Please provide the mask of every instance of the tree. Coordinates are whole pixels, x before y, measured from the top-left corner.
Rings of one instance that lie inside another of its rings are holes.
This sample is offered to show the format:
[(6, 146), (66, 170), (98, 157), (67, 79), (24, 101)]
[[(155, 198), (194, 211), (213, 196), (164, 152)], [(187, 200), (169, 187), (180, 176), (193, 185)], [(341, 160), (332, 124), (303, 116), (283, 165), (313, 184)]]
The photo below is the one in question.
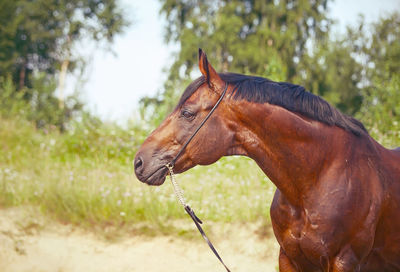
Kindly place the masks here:
[(13, 1), (1, 0), (0, 5), (1, 25), (0, 32), (0, 50), (2, 54), (0, 58), (0, 76), (11, 72), (14, 76), (15, 82), (20, 87), (29, 86), (29, 74), (34, 70), (54, 74), (58, 71), (63, 60), (70, 57), (70, 51), (75, 43), (84, 37), (88, 37), (97, 42), (106, 40), (112, 42), (114, 37), (122, 31), (127, 22), (124, 18), (122, 13), (115, 0), (17, 0)]
[(299, 64), (297, 68), (297, 74), (294, 80), (297, 84), (306, 86), (307, 90), (313, 93), (323, 97), (329, 102), (339, 108), (342, 112), (353, 115), (359, 111), (362, 103), (362, 79), (363, 67), (354, 55), (356, 46), (348, 34), (343, 37), (333, 39), (329, 36), (325, 39), (314, 45), (311, 54), (307, 54)]
[(290, 81), (296, 73), (296, 66), (306, 53), (306, 42), (313, 38), (320, 39), (326, 35), (330, 21), (326, 15), (328, 0), (306, 1), (295, 1), (291, 0), (281, 1), (242, 0), (230, 1), (224, 0), (214, 1), (180, 0), (176, 1), (165, 0), (160, 12), (167, 18), (166, 35), (166, 40), (176, 42), (180, 45), (180, 51), (170, 73), (170, 77), (179, 77), (181, 70), (187, 77), (195, 65), (197, 47), (202, 47), (207, 51), (210, 57), (214, 59), (217, 67), (221, 71), (234, 71), (244, 73), (249, 73), (267, 76), (269, 63), (278, 63), (282, 68), (281, 75)]
[(363, 32), (359, 33), (359, 44), (361, 44), (360, 49), (365, 59), (364, 63), (366, 64), (366, 78), (373, 78), (374, 76), (383, 78), (387, 75), (400, 75), (400, 45), (399, 41), (400, 33), (400, 13), (396, 11), (381, 19), (377, 22), (372, 24), (370, 31), (371, 35), (365, 35)]
[(363, 86), (362, 93), (364, 99), (361, 110), (358, 117), (365, 122), (372, 130), (372, 134), (379, 134), (387, 144), (393, 144), (400, 145), (400, 98), (399, 94), (400, 86), (400, 45), (399, 41), (400, 33), (400, 12), (393, 12), (386, 17), (371, 25), (370, 35), (366, 35), (365, 32), (357, 32), (358, 42), (359, 46), (358, 54), (363, 64), (364, 70)]
[[(156, 108), (157, 104), (149, 103), (156, 100), (159, 105), (164, 108), (170, 97), (176, 97), (177, 90), (181, 90), (191, 79), (192, 71), (197, 68), (197, 47), (203, 48), (215, 65), (218, 71), (226, 72), (226, 71), (258, 75), (281, 81), (293, 81), (298, 74), (298, 66), (308, 54), (308, 44), (324, 39), (328, 33), (331, 20), (327, 16), (327, 10), (328, 0), (317, 0), (313, 1), (299, 0), (284, 0), (280, 1), (266, 0), (220, 0), (216, 1), (182, 0), (162, 0), (162, 6), (160, 13), (166, 17), (167, 21), (165, 37), (167, 42), (173, 42), (179, 44), (179, 52), (175, 54), (174, 62), (168, 73), (168, 78), (164, 86), (164, 91), (155, 98), (143, 98), (143, 105)], [(173, 104), (169, 104), (166, 108), (170, 110)]]
[[(35, 75), (42, 82), (52, 82), (59, 75), (59, 88), (63, 89), (63, 81), (67, 72), (75, 69), (81, 57), (73, 47), (83, 40), (98, 43), (111, 44), (115, 36), (121, 33), (128, 23), (118, 4), (118, 0), (16, 0), (12, 1), (6, 0), (0, 0), (0, 77), (5, 78), (11, 74), (15, 87), (20, 91), (25, 88), (32, 89)], [(50, 91), (47, 86), (43, 86), (43, 95), (32, 96), (33, 93), (42, 92), (36, 85), (35, 92), (24, 91), (24, 98), (28, 101), (39, 97), (48, 98), (47, 102), (53, 107), (55, 97), (54, 93), (56, 89), (55, 84), (49, 84), (54, 87)], [(63, 110), (64, 106), (64, 97), (62, 96), (55, 111), (68, 117), (75, 107)], [(45, 120), (53, 120), (49, 115)], [(32, 101), (34, 105), (39, 101)], [(65, 118), (56, 118), (61, 121)], [(47, 101), (42, 100), (41, 105)], [(46, 77), (46, 81), (41, 77)]]

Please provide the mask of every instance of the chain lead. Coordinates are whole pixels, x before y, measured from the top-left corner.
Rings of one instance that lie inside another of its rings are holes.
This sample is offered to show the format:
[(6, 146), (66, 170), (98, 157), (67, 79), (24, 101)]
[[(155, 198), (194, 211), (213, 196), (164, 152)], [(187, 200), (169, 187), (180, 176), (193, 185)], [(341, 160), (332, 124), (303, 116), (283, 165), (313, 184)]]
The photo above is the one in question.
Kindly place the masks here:
[(170, 175), (170, 179), (174, 189), (175, 194), (182, 206), (185, 208), (187, 207), (187, 205), (184, 198), (183, 192), (182, 190), (178, 184), (175, 179), (175, 175), (173, 171), (173, 167), (171, 164), (167, 164), (166, 167), (168, 168)]
[(191, 217), (202, 236), (210, 248), (221, 263), (225, 268), (227, 272), (231, 272), (228, 267), (227, 267), (209, 239), (208, 238), (201, 226), (202, 222), (196, 215), (192, 209), (186, 204), (183, 193), (182, 189), (179, 186), (175, 179), (175, 175), (173, 171), (173, 163), (169, 163), (165, 166), (168, 168), (170, 175), (171, 182), (173, 186), (175, 194), (187, 213), (188, 213), (190, 217)]

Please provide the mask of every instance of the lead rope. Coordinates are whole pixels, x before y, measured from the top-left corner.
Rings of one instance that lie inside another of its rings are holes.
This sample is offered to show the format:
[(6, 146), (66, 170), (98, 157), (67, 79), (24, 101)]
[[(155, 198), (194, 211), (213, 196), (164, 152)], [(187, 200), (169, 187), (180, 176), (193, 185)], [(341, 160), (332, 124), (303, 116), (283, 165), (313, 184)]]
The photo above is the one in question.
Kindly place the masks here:
[(186, 204), (182, 190), (178, 184), (175, 179), (175, 175), (173, 171), (173, 166), (172, 164), (168, 164), (165, 166), (169, 169), (170, 179), (176, 196), (179, 201), (189, 215), (191, 217), (202, 236), (207, 243), (210, 248), (223, 266), (224, 266), (227, 272), (230, 272), (229, 268), (227, 267), (209, 239), (208, 238), (201, 226), (202, 222), (196, 215), (193, 210), (192, 210), (188, 204)]
[(177, 198), (183, 207), (186, 207), (187, 205), (184, 198), (183, 192), (179, 185), (177, 183), (175, 179), (175, 175), (173, 171), (173, 166), (170, 164), (169, 164), (165, 166), (168, 168), (170, 176), (171, 183), (172, 183), (175, 194)]

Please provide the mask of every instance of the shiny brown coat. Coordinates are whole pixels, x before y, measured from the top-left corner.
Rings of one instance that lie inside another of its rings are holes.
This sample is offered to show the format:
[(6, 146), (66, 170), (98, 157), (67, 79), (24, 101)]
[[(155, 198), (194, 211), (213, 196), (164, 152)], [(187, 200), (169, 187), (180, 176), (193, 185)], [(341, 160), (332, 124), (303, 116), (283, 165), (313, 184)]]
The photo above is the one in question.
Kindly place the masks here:
[[(389, 150), (383, 147), (366, 133), (356, 135), (340, 127), (322, 122), (279, 106), (268, 103), (254, 103), (244, 99), (233, 99), (234, 86), (229, 86), (227, 96), (176, 162), (175, 170), (178, 174), (198, 165), (207, 165), (213, 163), (223, 156), (240, 155), (251, 157), (277, 187), (270, 212), (275, 235), (280, 245), (279, 268), (281, 272), (298, 271), (400, 271), (400, 150)], [(199, 67), (206, 81), (185, 99), (145, 141), (135, 157), (135, 172), (138, 179), (151, 185), (162, 185), (167, 174), (166, 168), (158, 169), (171, 160), (218, 99), (225, 83), (208, 62), (204, 53), (200, 52)]]

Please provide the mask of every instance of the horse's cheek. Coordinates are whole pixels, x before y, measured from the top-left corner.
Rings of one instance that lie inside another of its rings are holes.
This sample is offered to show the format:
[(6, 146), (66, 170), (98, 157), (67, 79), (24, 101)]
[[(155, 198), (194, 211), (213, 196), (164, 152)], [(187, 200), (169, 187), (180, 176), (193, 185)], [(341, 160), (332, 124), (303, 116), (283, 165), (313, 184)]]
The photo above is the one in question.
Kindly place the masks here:
[(195, 158), (194, 158), (197, 164), (204, 165), (208, 165), (213, 163), (223, 156), (223, 153), (221, 147), (217, 142), (212, 139), (208, 139), (204, 144), (198, 146)]

